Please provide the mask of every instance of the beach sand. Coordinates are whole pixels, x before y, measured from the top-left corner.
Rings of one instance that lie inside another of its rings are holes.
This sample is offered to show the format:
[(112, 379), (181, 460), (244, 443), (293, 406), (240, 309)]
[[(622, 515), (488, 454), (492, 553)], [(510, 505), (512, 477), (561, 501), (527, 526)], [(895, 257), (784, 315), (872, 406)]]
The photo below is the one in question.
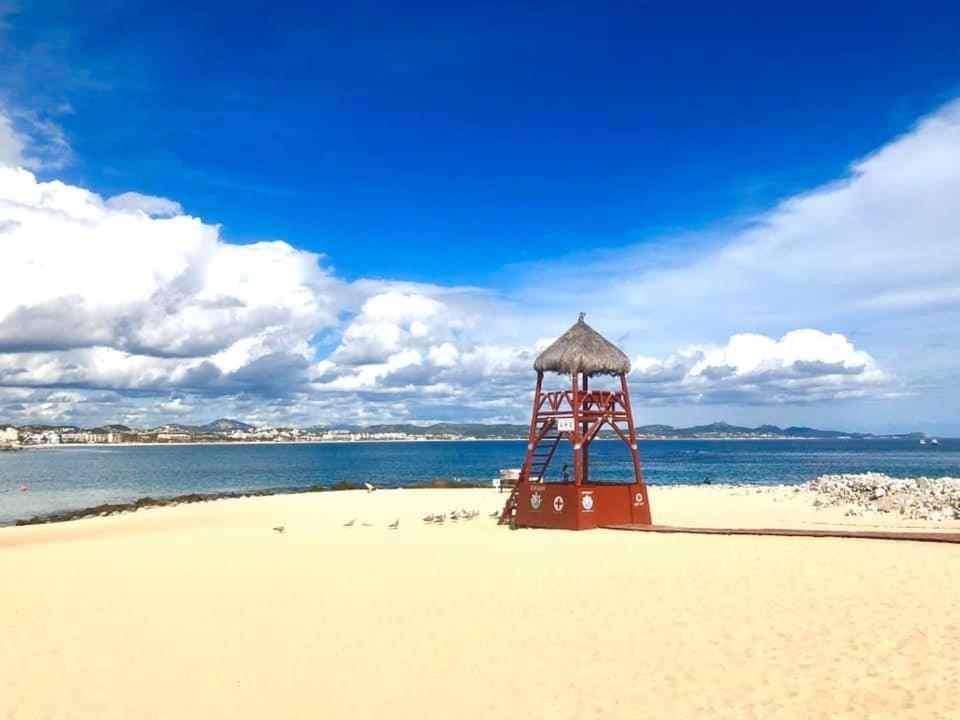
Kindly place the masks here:
[[(0, 719), (9, 720), (280, 718), (957, 718), (960, 689), (960, 546), (853, 539), (662, 535), (601, 530), (580, 533), (536, 530), (509, 531), (488, 517), (507, 497), (488, 490), (378, 490), (224, 500), (51, 525), (0, 529)], [(892, 516), (844, 517), (842, 509), (815, 510), (804, 493), (700, 487), (650, 489), (657, 523), (700, 526), (960, 529), (960, 524), (902, 520)], [(460, 508), (481, 510), (479, 519), (424, 526), (421, 516)]]

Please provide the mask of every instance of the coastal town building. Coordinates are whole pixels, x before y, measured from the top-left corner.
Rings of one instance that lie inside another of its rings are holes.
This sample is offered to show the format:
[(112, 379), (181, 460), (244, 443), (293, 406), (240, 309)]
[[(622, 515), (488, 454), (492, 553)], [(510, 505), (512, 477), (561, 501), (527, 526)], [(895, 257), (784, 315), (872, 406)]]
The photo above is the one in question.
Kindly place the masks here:
[(156, 434), (156, 442), (191, 442), (193, 439), (193, 434), (182, 432), (162, 432)]
[(67, 444), (111, 444), (121, 442), (121, 437), (119, 433), (109, 432), (100, 432), (80, 431), (78, 432), (68, 432), (60, 434), (60, 442)]

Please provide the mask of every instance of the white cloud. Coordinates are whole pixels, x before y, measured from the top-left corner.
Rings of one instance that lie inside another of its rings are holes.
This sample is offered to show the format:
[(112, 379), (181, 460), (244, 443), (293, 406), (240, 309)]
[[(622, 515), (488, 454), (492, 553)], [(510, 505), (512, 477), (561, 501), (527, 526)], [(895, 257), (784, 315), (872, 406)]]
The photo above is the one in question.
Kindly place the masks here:
[(126, 192), (107, 199), (106, 203), (107, 207), (114, 210), (132, 212), (141, 212), (153, 217), (167, 217), (182, 214), (182, 208), (180, 203), (162, 197), (147, 195), (135, 192)]
[(321, 266), (321, 256), (275, 242), (238, 246), (221, 241), (217, 228), (190, 216), (155, 218), (144, 212), (117, 208), (91, 192), (59, 182), (41, 182), (26, 169), (0, 168), (0, 382), (50, 387), (59, 384), (130, 389), (168, 386), (254, 386), (259, 382), (273, 382), (268, 373), (313, 359), (308, 343), (319, 330), (336, 325), (347, 287)]
[(790, 331), (778, 340), (758, 334), (737, 334), (721, 347), (690, 347), (661, 358), (639, 357), (634, 360), (631, 380), (639, 397), (673, 401), (682, 400), (700, 403), (739, 403), (762, 404), (793, 403), (890, 395), (896, 390), (893, 378), (881, 369), (870, 355), (857, 349), (841, 334), (827, 334), (813, 328)]
[(24, 165), (26, 161), (24, 154), (27, 140), (16, 131), (11, 120), (7, 115), (0, 112), (0, 165), (15, 167)]
[(54, 170), (61, 168), (72, 159), (72, 151), (61, 126), (48, 118), (44, 118), (35, 113), (21, 110), (11, 113), (0, 106), (0, 166), (13, 167), (23, 167), (33, 170), (43, 169)]
[(960, 251), (960, 100), (919, 121), (914, 128), (853, 165), (844, 179), (787, 199), (734, 230), (715, 230), (615, 251), (600, 251), (547, 264), (520, 266), (514, 274), (534, 278), (516, 291), (515, 300), (528, 306), (530, 320), (548, 326), (562, 323), (582, 309), (613, 338), (625, 337), (625, 349), (631, 354), (667, 356), (677, 347), (707, 343), (718, 345), (736, 333), (751, 332), (777, 337), (799, 327), (831, 328), (865, 345), (880, 364), (910, 385), (917, 416), (943, 417), (945, 392), (958, 401), (955, 357), (960, 348), (960, 294), (956, 291)]
[(415, 389), (419, 392), (455, 396), (468, 403), (472, 394), (480, 402), (498, 389), (480, 386), (486, 379), (512, 376), (522, 364), (528, 372), (532, 357), (527, 352), (498, 345), (485, 336), (490, 315), (505, 311), (501, 303), (481, 292), (406, 284), (398, 288), (384, 288), (367, 298), (360, 309), (343, 330), (340, 344), (317, 369), (315, 390), (322, 391), (360, 390), (378, 394), (394, 394)]
[[(0, 416), (22, 419), (36, 407), (36, 417), (182, 418), (189, 407), (212, 416), (234, 414), (262, 422), (457, 418), (520, 419), (526, 414), (534, 355), (586, 309), (593, 325), (635, 356), (632, 383), (645, 405), (753, 407), (765, 403), (818, 404), (910, 393), (915, 407), (942, 409), (960, 342), (960, 302), (955, 277), (960, 261), (960, 105), (955, 102), (852, 167), (844, 180), (786, 200), (735, 232), (709, 235), (514, 269), (507, 298), (488, 290), (369, 279), (347, 283), (322, 267), (322, 256), (276, 242), (237, 246), (223, 241), (216, 226), (184, 214), (175, 201), (128, 192), (106, 200), (80, 187), (39, 180), (26, 168), (0, 167)], [(25, 163), (28, 146), (11, 124), (0, 123), (0, 163)], [(79, 394), (71, 409), (60, 392)], [(334, 348), (317, 355), (314, 344)]]

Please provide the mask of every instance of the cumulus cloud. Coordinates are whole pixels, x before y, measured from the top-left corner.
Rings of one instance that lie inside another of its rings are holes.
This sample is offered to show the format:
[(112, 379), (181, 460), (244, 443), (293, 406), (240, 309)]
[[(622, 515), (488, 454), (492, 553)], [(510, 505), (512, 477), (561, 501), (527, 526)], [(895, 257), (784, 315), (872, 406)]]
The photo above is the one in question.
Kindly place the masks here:
[[(529, 308), (528, 318), (545, 326), (561, 323), (581, 309), (590, 310), (593, 324), (614, 337), (624, 337), (627, 354), (667, 357), (677, 348), (706, 343), (720, 345), (733, 335), (747, 331), (777, 337), (801, 327), (830, 328), (867, 347), (879, 365), (903, 380), (910, 400), (899, 401), (887, 427), (913, 427), (937, 417), (954, 432), (958, 428), (944, 409), (960, 401), (956, 356), (960, 348), (960, 299), (956, 278), (960, 258), (960, 101), (954, 101), (917, 123), (912, 129), (852, 165), (845, 177), (805, 193), (786, 198), (768, 212), (737, 224), (619, 249), (515, 268), (514, 274), (533, 279), (517, 288), (513, 299)], [(864, 403), (853, 422), (874, 424), (878, 410)]]
[(86, 190), (56, 181), (42, 182), (24, 168), (0, 167), (0, 242), (4, 261), (0, 265), (0, 382), (30, 387), (63, 385), (134, 389), (186, 386), (196, 389), (274, 386), (281, 371), (287, 379), (313, 355), (308, 342), (318, 331), (335, 325), (343, 304), (346, 284), (331, 275), (321, 264), (321, 257), (277, 241), (240, 246), (223, 242), (216, 227), (189, 216), (153, 217), (162, 206), (169, 210), (176, 204), (158, 198), (111, 203)]
[(828, 334), (812, 329), (800, 329), (788, 333), (778, 340), (758, 334), (737, 334), (721, 347), (689, 347), (662, 358), (640, 356), (634, 360), (631, 380), (639, 397), (673, 401), (683, 400), (699, 403), (742, 403), (759, 404), (804, 403), (869, 396), (880, 396), (896, 392), (893, 378), (881, 369), (870, 355), (856, 348), (841, 334)]
[(317, 368), (314, 389), (323, 392), (350, 390), (378, 394), (417, 393), (444, 397), (467, 405), (516, 390), (511, 383), (521, 372), (529, 373), (532, 356), (528, 351), (497, 343), (484, 336), (489, 315), (509, 310), (483, 292), (408, 285), (386, 289), (368, 297), (344, 329), (338, 346)]
[(130, 419), (142, 422), (235, 414), (259, 423), (452, 419), (519, 420), (527, 413), (534, 354), (586, 309), (591, 323), (635, 357), (631, 382), (645, 405), (754, 407), (772, 403), (803, 405), (905, 395), (940, 405), (960, 346), (960, 301), (954, 276), (960, 264), (960, 102), (920, 121), (913, 130), (856, 163), (842, 180), (786, 200), (734, 231), (560, 260), (553, 264), (516, 268), (506, 293), (390, 280), (341, 280), (324, 267), (322, 257), (278, 241), (241, 246), (223, 242), (216, 225), (186, 214), (177, 202), (131, 192), (108, 198), (59, 181), (42, 182), (26, 167), (30, 147), (12, 123), (0, 127), (0, 417)]
[(668, 346), (679, 341), (695, 342), (712, 333), (714, 341), (747, 328), (773, 335), (802, 326), (889, 329), (879, 340), (902, 342), (905, 335), (927, 335), (943, 324), (942, 312), (955, 313), (960, 306), (955, 273), (960, 264), (960, 219), (956, 199), (960, 194), (960, 100), (921, 120), (914, 129), (853, 164), (843, 179), (788, 199), (733, 231), (719, 231), (670, 239), (670, 243), (648, 243), (632, 248), (559, 261), (552, 265), (528, 267), (532, 276), (549, 278), (553, 287), (564, 287), (564, 293), (549, 292), (536, 281), (519, 290), (518, 299), (536, 304), (541, 313), (559, 311), (554, 299), (560, 298), (568, 315), (573, 303), (591, 309), (592, 316), (615, 336), (630, 332), (630, 345), (638, 352), (651, 343)]
[(109, 209), (131, 212), (141, 212), (153, 217), (167, 217), (182, 214), (182, 208), (180, 203), (166, 198), (133, 192), (126, 192), (107, 199), (105, 204)]

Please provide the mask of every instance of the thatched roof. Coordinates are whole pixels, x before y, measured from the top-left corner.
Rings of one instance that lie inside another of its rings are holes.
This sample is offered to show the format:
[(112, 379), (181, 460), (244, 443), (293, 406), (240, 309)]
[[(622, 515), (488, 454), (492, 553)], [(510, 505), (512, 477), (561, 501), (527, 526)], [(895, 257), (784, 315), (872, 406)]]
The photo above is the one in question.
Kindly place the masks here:
[(534, 369), (540, 372), (554, 372), (567, 375), (585, 373), (589, 376), (604, 374), (615, 375), (630, 373), (630, 359), (618, 348), (600, 335), (584, 321), (584, 313), (581, 313), (578, 321), (550, 346), (540, 354), (534, 363)]

